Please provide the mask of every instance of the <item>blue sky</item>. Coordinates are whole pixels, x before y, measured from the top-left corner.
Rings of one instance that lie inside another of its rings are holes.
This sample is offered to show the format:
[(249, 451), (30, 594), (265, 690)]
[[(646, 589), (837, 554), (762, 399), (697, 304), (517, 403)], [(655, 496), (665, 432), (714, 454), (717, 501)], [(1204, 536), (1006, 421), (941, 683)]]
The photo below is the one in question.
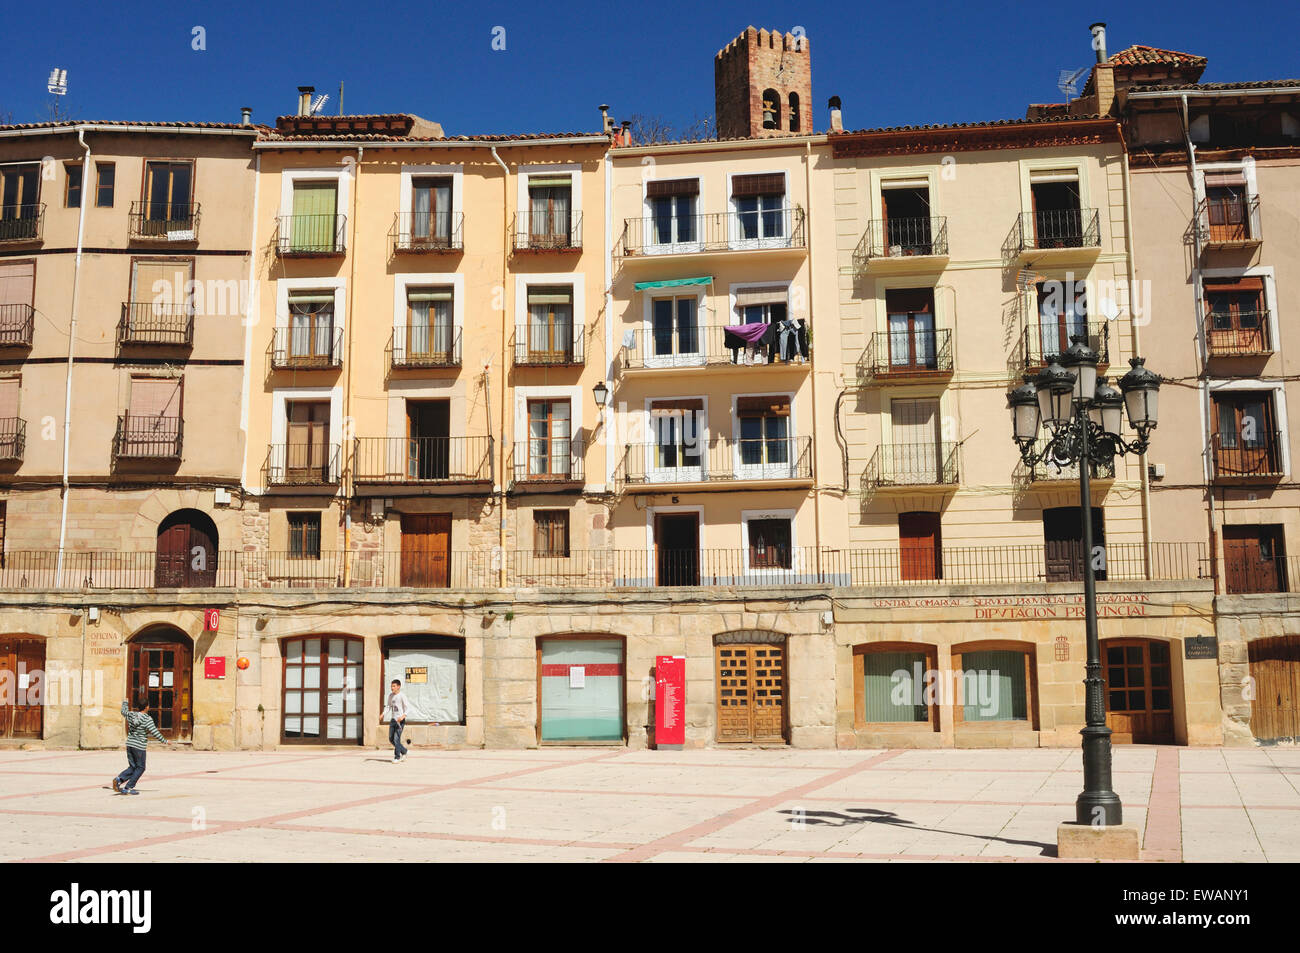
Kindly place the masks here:
[[(638, 111), (679, 123), (713, 113), (712, 55), (746, 26), (804, 28), (812, 50), (814, 121), (819, 132), (827, 126), (826, 98), (840, 95), (848, 128), (1020, 117), (1027, 102), (1058, 102), (1057, 73), (1092, 63), (1088, 24), (1106, 20), (1112, 52), (1137, 42), (1209, 56), (1206, 82), (1300, 77), (1300, 3), (1224, 5), (1220, 0), (1084, 4), (940, 2), (718, 2), (467, 4), (356, 2), (122, 2), (87, 4), (20, 4), (6, 12), (5, 31), (12, 39), (0, 60), (0, 115), (22, 123), (49, 118), (45, 78), (55, 65), (68, 70), (69, 94), (62, 103), (74, 118), (239, 121), (239, 106), (253, 106), (255, 120), (265, 122), (295, 109), (297, 85), (308, 84), (331, 96), (323, 111), (337, 113), (339, 81), (344, 81), (347, 112), (412, 112), (442, 123), (448, 134), (598, 130), (598, 103), (609, 103), (618, 120)], [(206, 50), (192, 49), (195, 26), (205, 29)], [(504, 27), (505, 51), (491, 48), (496, 27)]]

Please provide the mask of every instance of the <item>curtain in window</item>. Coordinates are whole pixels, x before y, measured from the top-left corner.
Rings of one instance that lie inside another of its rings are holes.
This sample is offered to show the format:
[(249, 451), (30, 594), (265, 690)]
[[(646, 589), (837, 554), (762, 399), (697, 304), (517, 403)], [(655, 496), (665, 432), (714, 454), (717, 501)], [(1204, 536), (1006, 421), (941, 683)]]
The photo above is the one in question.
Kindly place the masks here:
[(924, 653), (908, 652), (869, 652), (863, 654), (863, 685), (864, 721), (869, 723), (924, 722), (928, 721), (928, 711), (924, 701), (924, 682), (917, 683), (915, 676), (917, 671), (924, 673), (927, 667)]
[(905, 366), (909, 364), (911, 359), (909, 348), (910, 314), (890, 314), (888, 318), (890, 360), (891, 366)]
[(963, 684), (963, 717), (966, 722), (1027, 720), (1026, 654), (1018, 651), (985, 651), (962, 653)]
[(935, 339), (934, 318), (933, 314), (915, 314), (913, 318), (913, 327), (912, 334), (916, 365), (922, 367), (935, 367)]
[(570, 467), (570, 408), (568, 402), (552, 404), (550, 454), (551, 452), (551, 473), (561, 475), (569, 473)]

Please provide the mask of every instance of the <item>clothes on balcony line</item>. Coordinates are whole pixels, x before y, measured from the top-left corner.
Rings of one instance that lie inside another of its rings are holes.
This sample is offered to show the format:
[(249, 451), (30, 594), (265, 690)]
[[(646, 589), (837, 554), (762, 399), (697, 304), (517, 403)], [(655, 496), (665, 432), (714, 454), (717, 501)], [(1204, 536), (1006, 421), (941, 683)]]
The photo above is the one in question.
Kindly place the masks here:
[(775, 342), (775, 326), (766, 322), (724, 326), (724, 346), (732, 351), (732, 364), (743, 364), (765, 363)]
[(779, 343), (779, 355), (782, 362), (804, 362), (808, 356), (808, 345), (806, 323), (803, 319), (796, 320), (787, 318), (779, 322), (776, 327), (777, 338)]

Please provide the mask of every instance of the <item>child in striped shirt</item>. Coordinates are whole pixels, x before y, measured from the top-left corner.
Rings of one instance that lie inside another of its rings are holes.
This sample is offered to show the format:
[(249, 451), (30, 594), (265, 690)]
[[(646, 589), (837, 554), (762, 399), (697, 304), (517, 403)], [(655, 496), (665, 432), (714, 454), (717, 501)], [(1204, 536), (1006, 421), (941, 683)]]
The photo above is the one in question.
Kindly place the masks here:
[(127, 700), (122, 700), (121, 713), (126, 721), (127, 732), (126, 747), (129, 766), (112, 781), (113, 790), (119, 794), (138, 795), (135, 785), (145, 770), (148, 739), (151, 735), (166, 745), (167, 741), (157, 728), (151, 716), (147, 713), (148, 701), (147, 689), (142, 687), (137, 690), (135, 700), (137, 711), (130, 710)]

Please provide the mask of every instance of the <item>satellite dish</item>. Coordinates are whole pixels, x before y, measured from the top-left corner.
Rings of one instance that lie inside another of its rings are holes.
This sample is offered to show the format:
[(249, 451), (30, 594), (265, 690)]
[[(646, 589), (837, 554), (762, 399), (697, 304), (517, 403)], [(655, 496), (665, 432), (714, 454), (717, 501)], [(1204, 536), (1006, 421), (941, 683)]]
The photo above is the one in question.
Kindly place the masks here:
[(66, 69), (55, 68), (50, 72), (47, 82), (47, 89), (50, 94), (55, 95), (66, 95), (67, 89), (67, 73)]
[(1077, 82), (1083, 75), (1089, 72), (1089, 67), (1084, 67), (1073, 71), (1065, 70), (1059, 70), (1057, 85), (1062, 94), (1068, 98), (1077, 94)]

